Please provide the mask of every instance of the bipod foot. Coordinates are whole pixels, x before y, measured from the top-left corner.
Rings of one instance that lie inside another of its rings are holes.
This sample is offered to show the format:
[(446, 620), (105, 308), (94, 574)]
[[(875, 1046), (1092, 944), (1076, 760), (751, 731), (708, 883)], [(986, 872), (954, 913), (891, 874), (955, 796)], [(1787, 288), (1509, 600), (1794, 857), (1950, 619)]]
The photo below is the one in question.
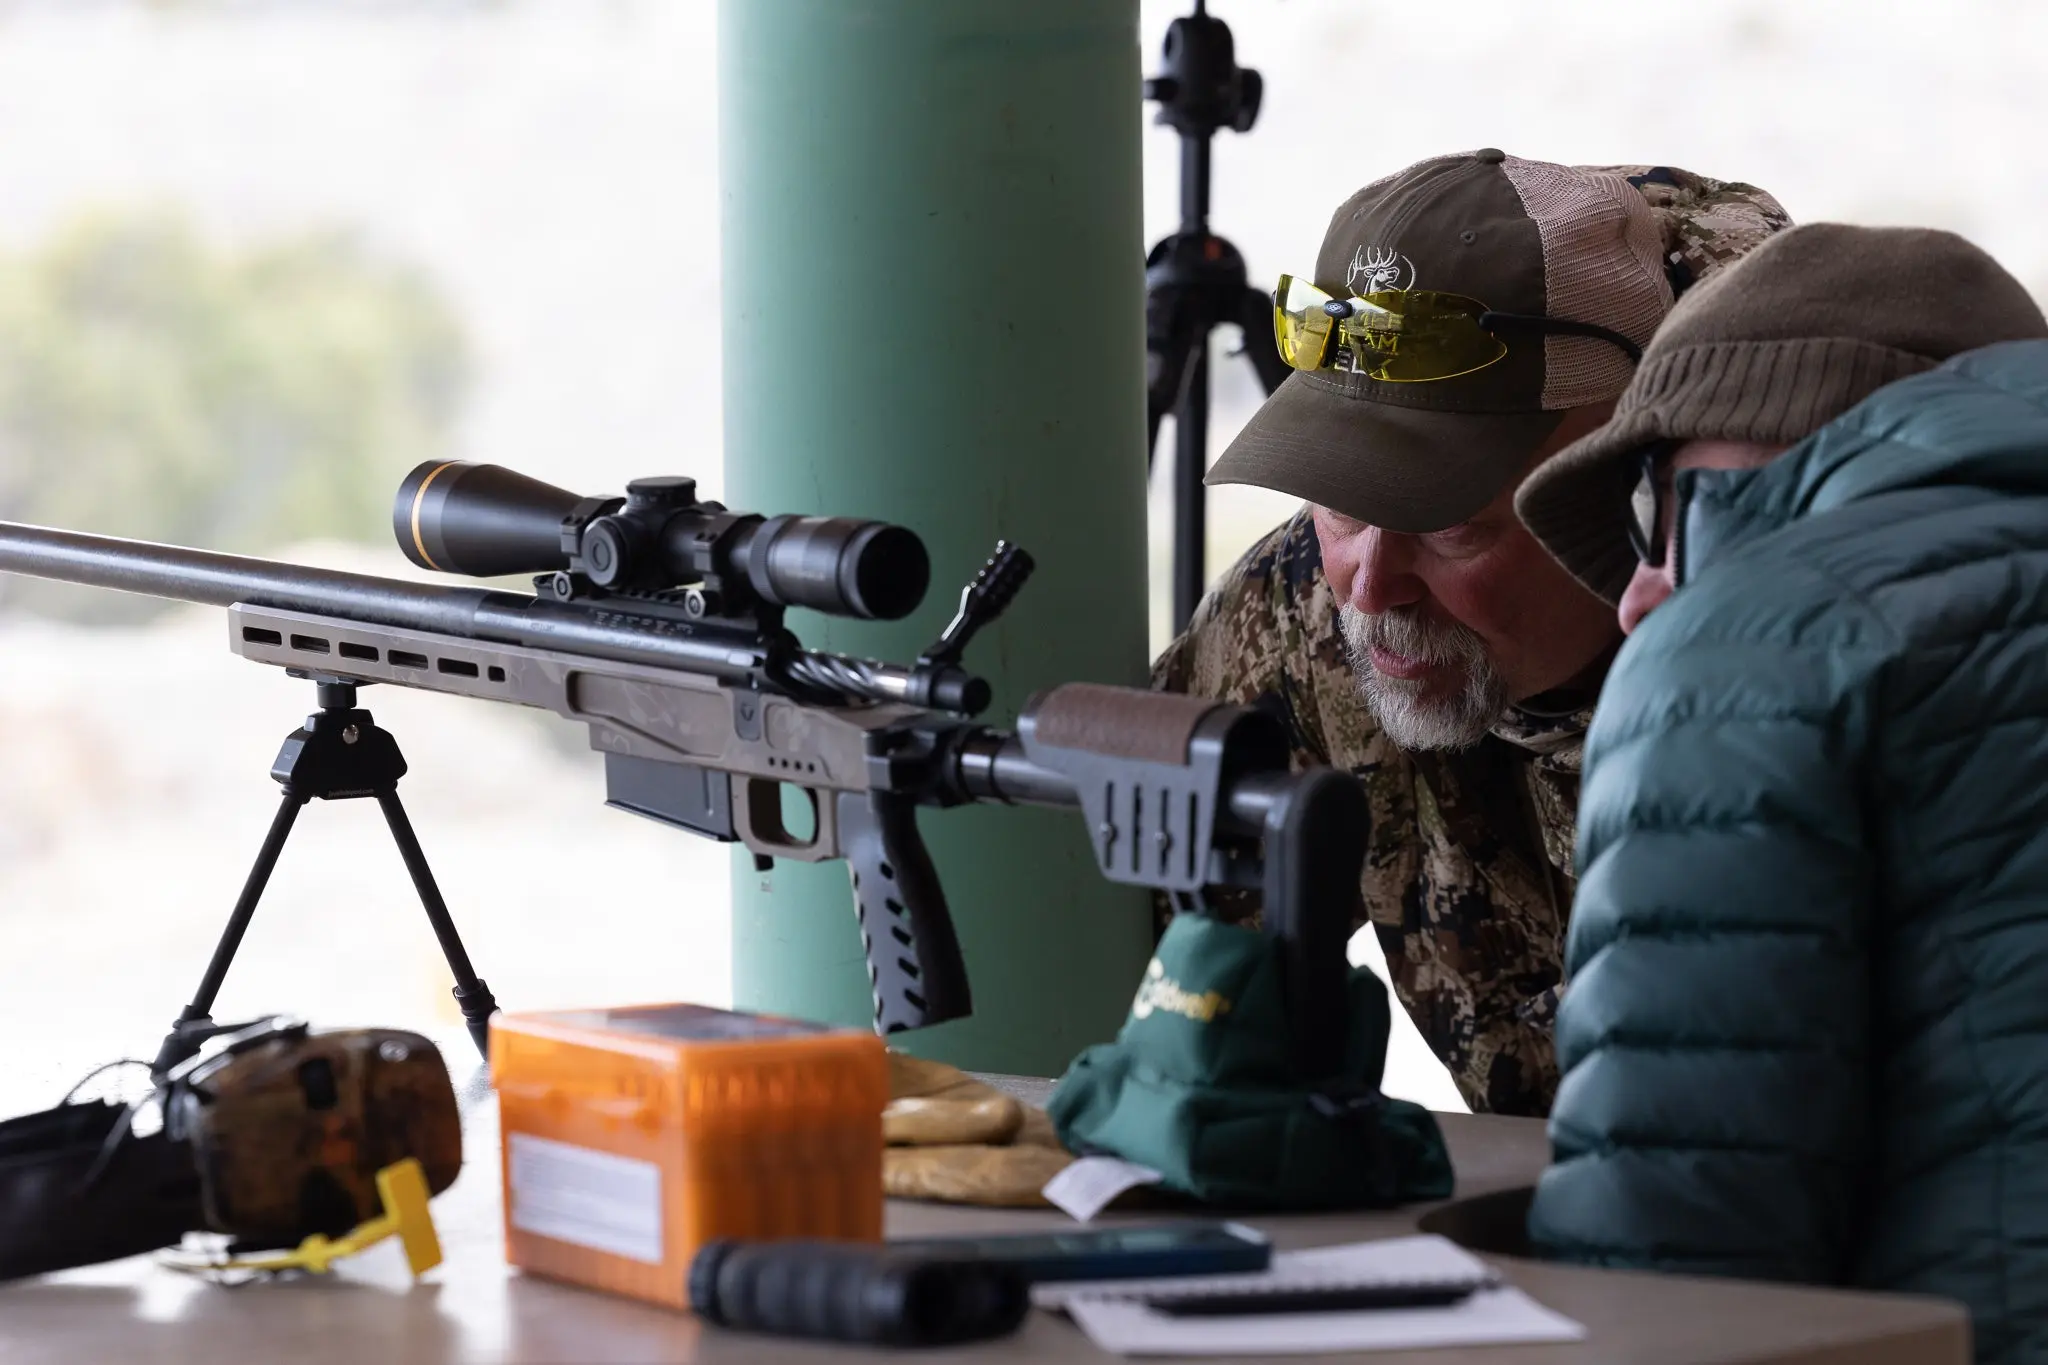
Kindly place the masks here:
[(489, 1018), (500, 1009), (486, 983), (480, 978), (474, 978), (468, 986), (459, 985), (451, 991), (464, 1017), (467, 1029), (481, 1057), (489, 1063)]
[(160, 1082), (177, 1066), (195, 1055), (207, 1040), (229, 1029), (214, 1022), (208, 1011), (188, 1004), (165, 1036), (157, 1054), (150, 1064), (151, 1080)]

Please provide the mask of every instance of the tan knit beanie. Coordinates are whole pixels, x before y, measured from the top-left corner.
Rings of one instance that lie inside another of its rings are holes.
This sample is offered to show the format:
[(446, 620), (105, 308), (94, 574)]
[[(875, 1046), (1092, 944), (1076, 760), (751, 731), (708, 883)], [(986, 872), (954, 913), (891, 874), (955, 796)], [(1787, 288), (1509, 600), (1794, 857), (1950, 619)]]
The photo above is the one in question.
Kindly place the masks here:
[(1949, 231), (1816, 223), (1787, 229), (1682, 297), (1653, 338), (1609, 423), (1545, 461), (1517, 491), (1516, 511), (1538, 540), (1573, 576), (1609, 602), (1618, 602), (1637, 565), (1626, 535), (1629, 498), (1640, 473), (1630, 455), (1655, 442), (1704, 438), (1794, 444), (1883, 386), (1967, 351), (2002, 341), (2048, 336), (2048, 320), (2021, 284), (1983, 251)]

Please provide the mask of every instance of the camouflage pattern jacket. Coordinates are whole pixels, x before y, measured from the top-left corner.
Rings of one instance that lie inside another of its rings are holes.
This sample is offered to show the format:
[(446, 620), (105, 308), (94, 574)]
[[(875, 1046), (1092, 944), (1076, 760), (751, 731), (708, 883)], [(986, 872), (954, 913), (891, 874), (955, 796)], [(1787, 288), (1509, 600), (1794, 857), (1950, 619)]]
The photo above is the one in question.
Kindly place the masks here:
[(1210, 592), (1187, 630), (1154, 665), (1154, 686), (1257, 706), (1279, 717), (1289, 730), (1296, 766), (1322, 764), (1353, 772), (1367, 785), (1371, 818), (1363, 881), (1364, 907), (1385, 951), (1395, 988), (1432, 1050), (1444, 1061), (1473, 1110), (1530, 1115), (1546, 1114), (1557, 1079), (1549, 1031), (1562, 974), (1563, 933), (1572, 893), (1571, 869), (1581, 745), (1591, 709), (1549, 717), (1510, 712), (1482, 743), (1457, 753), (1401, 750), (1381, 733), (1360, 698), (1338, 626), (1338, 605), (1321, 572), (1318, 543), (1306, 509), (1255, 545)]
[[(1475, 1112), (1546, 1115), (1558, 1082), (1550, 1034), (1561, 983), (1564, 932), (1574, 889), (1573, 856), (1581, 748), (1592, 707), (1549, 715), (1511, 708), (1482, 743), (1461, 752), (1405, 752), (1381, 734), (1357, 692), (1306, 508), (1249, 550), (1213, 587), (1188, 627), (1155, 664), (1153, 686), (1259, 706), (1282, 718), (1291, 733), (1295, 765), (1324, 764), (1356, 773), (1367, 785), (1372, 819), (1363, 878), (1364, 907), (1386, 954), (1395, 991)], [(1790, 221), (1773, 197), (1753, 186), (1713, 180), (1671, 167), (1612, 167), (1636, 184), (1664, 221), (1667, 264), (1676, 293), (1726, 265)]]

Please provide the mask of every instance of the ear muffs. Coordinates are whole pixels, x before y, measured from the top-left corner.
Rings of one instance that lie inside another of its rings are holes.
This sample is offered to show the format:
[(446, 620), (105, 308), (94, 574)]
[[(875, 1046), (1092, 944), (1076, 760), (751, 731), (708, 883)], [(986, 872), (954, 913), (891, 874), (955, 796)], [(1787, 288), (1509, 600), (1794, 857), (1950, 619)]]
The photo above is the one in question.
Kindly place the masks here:
[(451, 1082), (439, 1050), (420, 1034), (379, 1028), (312, 1033), (302, 1021), (278, 1017), (222, 1034), (167, 1076), (150, 1098), (161, 1106), (164, 1122), (158, 1130), (137, 1135), (133, 1121), (148, 1099), (126, 1107), (101, 1100), (72, 1103), (0, 1122), (0, 1281), (174, 1247), (190, 1230), (228, 1234), (238, 1250), (296, 1246), (313, 1233), (336, 1237), (384, 1212), (377, 1174), (409, 1157), (417, 1159), (430, 1195), (452, 1186), (461, 1168), (461, 1125)]
[(382, 1212), (376, 1173), (409, 1156), (421, 1162), (431, 1195), (450, 1187), (462, 1168), (459, 1113), (446, 1066), (435, 1045), (415, 1032), (367, 1028), (311, 1034), (301, 1021), (270, 1020), (229, 1037), (218, 1053), (203, 1054), (171, 1074), (167, 1118), (174, 1135), (189, 1143), (202, 1184), (202, 1204), (207, 1225), (249, 1247), (292, 1245), (314, 1233), (336, 1236)]

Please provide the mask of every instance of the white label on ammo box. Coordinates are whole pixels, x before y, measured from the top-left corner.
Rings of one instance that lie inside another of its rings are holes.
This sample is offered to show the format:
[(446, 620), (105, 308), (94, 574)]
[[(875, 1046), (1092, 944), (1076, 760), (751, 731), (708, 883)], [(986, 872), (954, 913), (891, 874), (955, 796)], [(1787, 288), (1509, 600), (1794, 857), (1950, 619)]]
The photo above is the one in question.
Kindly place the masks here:
[(521, 1133), (509, 1134), (511, 1223), (520, 1230), (653, 1264), (663, 1260), (661, 1176), (656, 1164)]

